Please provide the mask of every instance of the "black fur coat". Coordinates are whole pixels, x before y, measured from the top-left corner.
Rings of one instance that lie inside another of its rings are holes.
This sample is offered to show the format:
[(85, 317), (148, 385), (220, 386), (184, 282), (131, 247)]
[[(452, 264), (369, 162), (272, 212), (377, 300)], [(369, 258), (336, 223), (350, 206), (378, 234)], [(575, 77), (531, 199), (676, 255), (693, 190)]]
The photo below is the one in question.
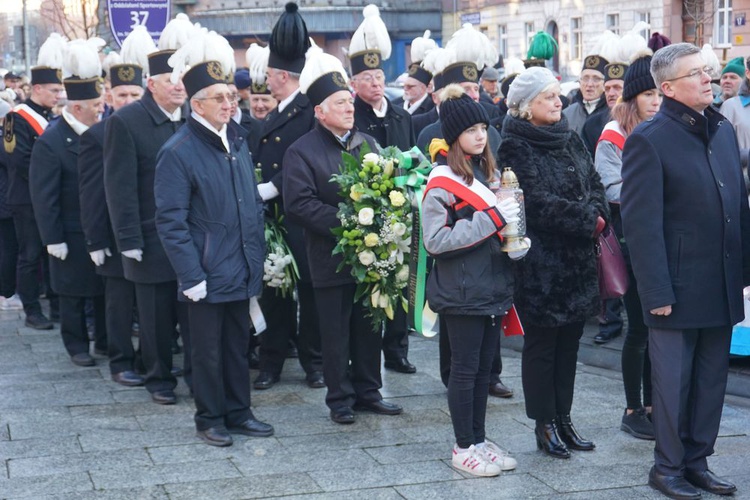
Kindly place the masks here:
[(599, 214), (608, 221), (608, 210), (603, 186), (589, 154), (579, 136), (569, 129), (566, 118), (551, 126), (536, 126), (527, 121), (508, 115), (505, 120), (499, 154), (499, 166), (513, 168), (524, 192), (527, 228), (527, 235), (532, 241), (530, 252), (516, 264), (516, 289), (514, 300), (522, 321), (535, 326), (554, 327), (585, 320), (598, 312), (599, 305), (597, 272), (593, 236)]

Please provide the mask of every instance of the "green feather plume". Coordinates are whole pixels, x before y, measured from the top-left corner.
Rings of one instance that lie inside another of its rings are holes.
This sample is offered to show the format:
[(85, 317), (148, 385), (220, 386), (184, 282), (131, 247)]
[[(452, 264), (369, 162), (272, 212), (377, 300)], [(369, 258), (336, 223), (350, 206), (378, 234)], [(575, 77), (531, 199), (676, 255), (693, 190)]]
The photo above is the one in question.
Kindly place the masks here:
[(538, 31), (533, 38), (527, 53), (527, 59), (542, 59), (546, 60), (553, 57), (558, 48), (558, 45), (555, 39), (550, 35), (544, 31)]

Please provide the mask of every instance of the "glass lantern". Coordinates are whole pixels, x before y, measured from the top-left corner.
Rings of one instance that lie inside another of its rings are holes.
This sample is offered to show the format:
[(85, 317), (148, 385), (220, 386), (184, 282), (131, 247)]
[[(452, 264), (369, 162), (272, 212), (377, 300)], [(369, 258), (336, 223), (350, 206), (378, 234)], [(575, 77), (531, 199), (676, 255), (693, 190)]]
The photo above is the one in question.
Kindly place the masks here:
[(520, 212), (518, 215), (518, 221), (506, 225), (500, 232), (503, 236), (504, 240), (502, 246), (503, 252), (513, 252), (526, 250), (530, 247), (525, 239), (526, 233), (526, 227), (523, 191), (520, 189), (518, 180), (515, 174), (510, 167), (505, 167), (501, 175), (500, 186), (496, 193), (498, 201), (510, 198), (516, 199), (520, 207)]

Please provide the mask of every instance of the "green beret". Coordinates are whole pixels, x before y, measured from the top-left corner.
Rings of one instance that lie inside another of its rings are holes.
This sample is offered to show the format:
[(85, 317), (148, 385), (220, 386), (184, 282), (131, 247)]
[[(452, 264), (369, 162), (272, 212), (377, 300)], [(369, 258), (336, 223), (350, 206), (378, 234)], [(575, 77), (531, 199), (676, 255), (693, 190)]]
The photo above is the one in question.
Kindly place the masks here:
[(745, 77), (745, 68), (744, 61), (743, 57), (736, 57), (728, 62), (724, 68), (721, 73), (723, 75), (730, 72), (738, 75), (741, 77)]

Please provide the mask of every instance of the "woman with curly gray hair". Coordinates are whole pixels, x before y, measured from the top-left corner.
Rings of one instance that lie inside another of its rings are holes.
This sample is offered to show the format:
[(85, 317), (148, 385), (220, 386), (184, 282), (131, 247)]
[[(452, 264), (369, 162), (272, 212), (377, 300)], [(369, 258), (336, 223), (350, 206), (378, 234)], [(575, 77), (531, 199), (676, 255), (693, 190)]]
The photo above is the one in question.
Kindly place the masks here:
[(561, 114), (560, 87), (554, 75), (546, 68), (532, 67), (519, 74), (510, 86), (507, 98), (509, 113), (503, 125), (502, 142), (498, 152), (502, 167), (511, 167), (516, 174), (525, 197), (527, 235), (533, 244), (525, 259), (517, 263), (514, 301), (525, 330), (522, 358), (522, 378), (527, 416), (536, 421), (535, 434), (538, 448), (555, 458), (570, 458), (570, 449), (587, 451), (595, 448), (594, 443), (581, 437), (573, 426), (570, 415), (573, 398), (578, 347), (586, 319), (596, 314), (599, 306), (599, 295), (594, 240), (604, 228), (609, 215), (603, 187), (586, 148), (577, 134), (569, 129), (567, 121)]

